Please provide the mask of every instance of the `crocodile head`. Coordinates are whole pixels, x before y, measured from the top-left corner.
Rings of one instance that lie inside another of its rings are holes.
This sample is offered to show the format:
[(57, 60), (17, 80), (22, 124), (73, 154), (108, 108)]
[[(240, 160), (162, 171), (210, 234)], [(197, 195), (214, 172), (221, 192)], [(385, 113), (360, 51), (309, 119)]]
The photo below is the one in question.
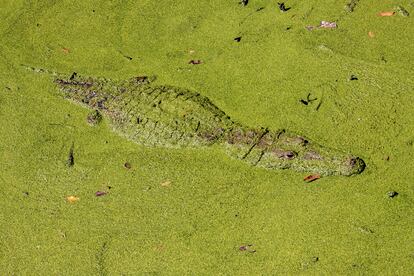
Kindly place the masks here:
[(348, 176), (361, 173), (365, 168), (365, 162), (360, 158), (337, 150), (324, 147), (301, 136), (284, 131), (269, 132), (265, 129), (251, 129), (245, 130), (238, 128), (229, 133), (225, 140), (230, 155), (256, 166), (272, 169), (291, 169), (302, 172), (317, 173), (321, 175), (341, 175)]

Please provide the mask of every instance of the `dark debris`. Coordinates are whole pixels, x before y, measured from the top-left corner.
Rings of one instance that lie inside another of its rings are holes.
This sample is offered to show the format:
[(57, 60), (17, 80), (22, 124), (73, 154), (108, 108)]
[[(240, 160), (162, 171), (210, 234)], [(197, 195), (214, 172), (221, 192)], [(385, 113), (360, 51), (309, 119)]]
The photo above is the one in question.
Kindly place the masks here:
[(68, 167), (70, 167), (74, 166), (75, 162), (74, 153), (74, 144), (73, 142), (70, 148), (66, 164), (67, 164)]
[(242, 37), (240, 36), (235, 38), (234, 37), (234, 41), (239, 42), (241, 41)]
[(307, 99), (300, 99), (300, 101), (298, 101), (305, 105), (307, 105), (318, 99), (316, 98), (312, 98), (311, 100), (310, 96), (311, 98), (311, 93), (308, 93), (307, 97), (305, 98)]
[(243, 6), (247, 6), (249, 2), (249, 0), (242, 0), (238, 3), (241, 4)]
[(393, 198), (399, 195), (399, 193), (395, 191), (390, 191), (386, 193), (388, 194), (387, 195), (389, 198)]
[(198, 65), (203, 63), (202, 60), (191, 60), (190, 59), (189, 64), (195, 65)]
[(280, 3), (278, 3), (279, 10), (283, 12), (286, 12), (290, 10), (291, 9), (290, 7), (286, 7), (284, 2)]

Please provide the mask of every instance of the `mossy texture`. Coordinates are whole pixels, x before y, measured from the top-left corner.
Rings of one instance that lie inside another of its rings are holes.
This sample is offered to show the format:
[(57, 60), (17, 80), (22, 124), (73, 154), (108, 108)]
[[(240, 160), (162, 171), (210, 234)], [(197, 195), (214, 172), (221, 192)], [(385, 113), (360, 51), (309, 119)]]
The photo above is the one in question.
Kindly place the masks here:
[[(91, 1), (0, 1), (0, 194), (2, 199), (0, 205), (0, 272), (7, 275), (130, 275), (155, 274), (166, 275), (299, 274), (378, 274), (409, 275), (414, 273), (414, 130), (414, 80), (413, 1), (286, 1), (289, 10), (282, 12), (275, 1), (251, 0), (245, 6), (236, 1)], [(66, 101), (47, 74), (31, 74), (21, 64), (58, 72), (74, 72), (84, 75), (123, 80), (136, 76), (158, 76), (153, 85), (180, 87), (199, 92), (222, 110), (233, 120), (247, 126), (264, 126), (270, 129), (288, 129), (322, 145), (361, 157), (368, 165), (363, 173), (352, 177), (331, 176), (309, 183), (302, 181), (307, 174), (289, 170), (266, 170), (228, 158), (220, 145), (197, 148), (169, 148), (144, 146), (125, 139), (110, 130), (111, 122), (105, 115), (101, 123), (90, 126), (87, 119), (89, 110)], [(321, 21), (337, 22), (337, 29), (305, 28), (319, 25)], [(380, 12), (395, 12), (392, 17), (379, 16)], [(73, 195), (78, 199), (72, 203), (65, 199)], [(102, 196), (96, 196), (96, 191), (105, 192)]]

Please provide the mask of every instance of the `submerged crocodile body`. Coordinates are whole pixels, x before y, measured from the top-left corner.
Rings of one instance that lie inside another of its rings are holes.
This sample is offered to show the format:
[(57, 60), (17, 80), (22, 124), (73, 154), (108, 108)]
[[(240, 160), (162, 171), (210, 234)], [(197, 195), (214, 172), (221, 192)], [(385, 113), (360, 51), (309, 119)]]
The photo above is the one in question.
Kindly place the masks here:
[[(103, 78), (89, 77), (80, 77), (75, 73), (68, 77), (61, 74), (53, 73), (54, 81), (66, 98), (74, 102), (102, 112), (109, 121), (114, 131), (137, 143), (147, 146), (174, 147), (197, 147), (215, 145), (223, 146), (229, 155), (255, 166), (273, 169), (291, 169), (304, 172), (317, 173), (324, 175), (343, 175), (347, 176), (361, 173), (365, 167), (364, 161), (360, 158), (331, 149), (322, 146), (294, 133), (284, 130), (271, 131), (266, 128), (252, 128), (244, 126), (234, 121), (215, 105), (206, 97), (198, 93), (177, 87), (156, 85), (146, 77), (137, 77), (121, 81), (115, 81)], [(42, 72), (46, 70), (30, 68)]]

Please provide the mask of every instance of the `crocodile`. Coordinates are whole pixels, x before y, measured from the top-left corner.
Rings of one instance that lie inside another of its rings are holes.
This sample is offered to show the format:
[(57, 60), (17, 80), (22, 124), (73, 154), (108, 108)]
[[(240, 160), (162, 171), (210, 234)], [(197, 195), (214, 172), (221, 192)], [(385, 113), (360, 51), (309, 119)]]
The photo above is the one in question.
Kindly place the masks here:
[(205, 147), (215, 145), (222, 147), (229, 156), (243, 161), (253, 166), (271, 169), (290, 169), (301, 172), (314, 173), (325, 176), (334, 175), (350, 176), (361, 173), (365, 168), (365, 162), (359, 157), (326, 147), (311, 141), (305, 137), (284, 129), (272, 130), (265, 127), (248, 127), (233, 120), (207, 97), (197, 92), (179, 87), (164, 85), (157, 85), (151, 77), (145, 76), (134, 77), (124, 80), (114, 80), (102, 77), (82, 76), (75, 73), (68, 75), (30, 67), (26, 67), (34, 71), (53, 75), (53, 81), (64, 98), (101, 113), (106, 117), (113, 131), (126, 138), (144, 146), (181, 148), (188, 147)]

